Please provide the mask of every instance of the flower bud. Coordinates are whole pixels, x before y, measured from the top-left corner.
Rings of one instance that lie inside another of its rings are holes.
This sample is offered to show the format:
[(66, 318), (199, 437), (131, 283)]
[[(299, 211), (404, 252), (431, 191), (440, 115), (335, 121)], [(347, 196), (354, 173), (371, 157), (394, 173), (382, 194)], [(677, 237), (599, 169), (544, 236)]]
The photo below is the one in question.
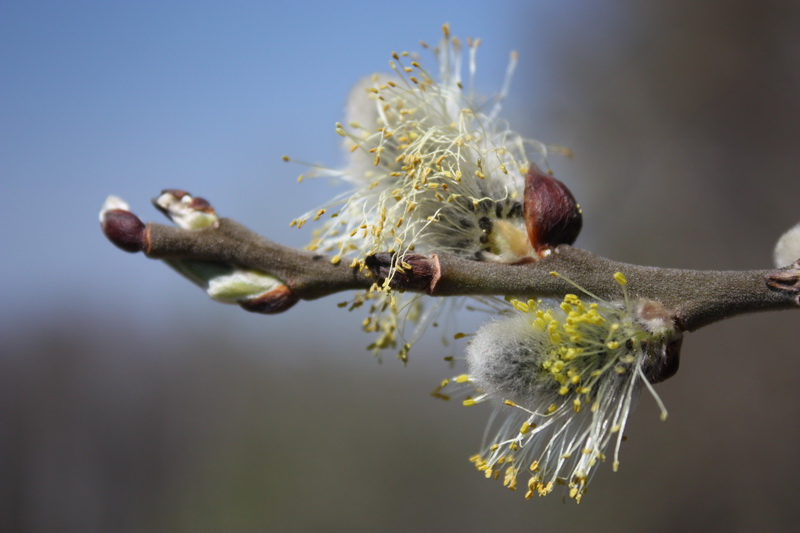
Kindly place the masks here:
[(105, 202), (100, 212), (100, 218), (101, 228), (104, 234), (114, 245), (123, 250), (133, 253), (144, 250), (146, 228), (144, 223), (134, 214), (130, 212), (127, 204), (119, 198), (114, 196), (109, 196)]
[(216, 222), (218, 218), (214, 209), (208, 201), (199, 197), (194, 197), (186, 191), (175, 189), (167, 189), (162, 191), (160, 195), (152, 200), (153, 205), (173, 222), (183, 229), (201, 229), (207, 227)]
[(528, 235), (532, 246), (539, 254), (548, 249), (553, 248), (561, 244), (572, 244), (576, 239), (582, 227), (582, 217), (581, 210), (568, 188), (561, 182), (532, 165), (526, 176), (524, 195), (524, 213)]

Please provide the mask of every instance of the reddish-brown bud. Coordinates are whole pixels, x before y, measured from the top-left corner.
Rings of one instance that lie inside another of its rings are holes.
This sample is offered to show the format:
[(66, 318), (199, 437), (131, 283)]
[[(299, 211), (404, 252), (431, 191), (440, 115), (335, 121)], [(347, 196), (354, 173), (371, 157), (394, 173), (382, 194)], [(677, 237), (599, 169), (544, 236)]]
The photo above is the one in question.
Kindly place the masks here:
[(114, 245), (123, 250), (133, 253), (144, 250), (146, 228), (144, 223), (135, 215), (129, 211), (121, 209), (110, 209), (102, 213), (101, 228), (104, 234)]
[(279, 286), (256, 297), (239, 302), (239, 305), (244, 309), (251, 312), (265, 314), (275, 314), (283, 312), (295, 305), (299, 300), (296, 294), (286, 285), (279, 285)]
[(678, 337), (667, 344), (663, 352), (656, 355), (653, 361), (649, 361), (643, 368), (645, 376), (649, 382), (653, 384), (663, 382), (676, 374), (679, 368), (680, 360), (680, 354), (683, 338)]
[(572, 244), (576, 239), (582, 227), (582, 217), (580, 208), (569, 189), (561, 182), (532, 165), (526, 176), (524, 196), (524, 213), (528, 235), (532, 246), (536, 252), (540, 254), (545, 250), (556, 247), (561, 244)]

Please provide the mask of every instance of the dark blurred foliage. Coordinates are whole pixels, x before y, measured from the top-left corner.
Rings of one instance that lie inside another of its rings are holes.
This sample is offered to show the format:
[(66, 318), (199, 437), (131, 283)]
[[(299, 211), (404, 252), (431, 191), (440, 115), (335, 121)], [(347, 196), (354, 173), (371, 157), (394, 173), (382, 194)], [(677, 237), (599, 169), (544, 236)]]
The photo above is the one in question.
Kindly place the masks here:
[[(465, 459), (478, 448), (488, 410), (435, 401), (428, 394), (442, 377), (451, 375), (434, 340), (416, 350), (407, 369), (391, 359), (378, 366), (363, 350), (356, 324), (339, 338), (313, 339), (314, 324), (302, 324), (296, 331), (269, 329), (254, 340), (252, 332), (176, 319), (170, 333), (145, 331), (121, 306), (116, 316), (83, 316), (73, 303), (59, 323), (31, 323), (28, 328), (2, 331), (0, 366), (0, 532), (500, 531), (790, 531), (800, 518), (795, 499), (800, 460), (796, 452), (798, 389), (797, 314), (791, 312), (740, 317), (687, 336), (680, 374), (658, 388), (671, 413), (664, 424), (646, 396), (631, 420), (618, 474), (604, 464), (581, 505), (563, 504), (557, 495), (531, 502), (483, 479)], [(800, 5), (792, 1), (606, 2), (602, 10), (576, 1), (573, 14), (540, 7), (520, 8), (518, 35), (559, 28), (546, 55), (523, 54), (515, 92), (528, 83), (551, 90), (555, 96), (528, 109), (531, 136), (567, 145), (577, 153), (574, 161), (553, 161), (556, 174), (571, 186), (584, 207), (585, 231), (577, 244), (617, 259), (666, 266), (728, 269), (768, 267), (777, 235), (798, 221), (800, 150)], [(337, 311), (330, 300), (301, 304), (290, 312), (301, 322), (307, 305)]]
[[(546, 130), (535, 135), (568, 145), (576, 154), (575, 162), (553, 161), (561, 177), (575, 187), (584, 207), (585, 229), (582, 242), (590, 241), (600, 252), (624, 260), (694, 268), (756, 268), (764, 265), (779, 234), (796, 222), (800, 181), (795, 177), (800, 161), (797, 141), (800, 136), (800, 4), (788, 1), (715, 1), (605, 2), (607, 9), (594, 8), (583, 16), (582, 33), (560, 32), (545, 58), (546, 66), (526, 64), (525, 76), (553, 93), (552, 101), (531, 109), (532, 129), (541, 122)], [(568, 20), (544, 18), (529, 10), (530, 32), (549, 25), (568, 29)], [(577, 16), (580, 2), (574, 2)]]
[[(800, 220), (800, 148), (800, 3), (779, 0), (605, 2), (606, 10), (574, 2), (576, 16), (591, 20), (579, 35), (567, 30), (557, 33), (546, 68), (526, 70), (526, 78), (555, 92), (548, 105), (531, 109), (532, 124), (543, 123), (549, 131), (535, 134), (571, 147), (576, 155), (574, 161), (554, 161), (556, 174), (572, 186), (584, 209), (584, 233), (576, 244), (617, 259), (644, 264), (688, 268), (741, 269), (770, 267), (773, 247), (779, 235)], [(658, 388), (670, 409), (670, 419), (661, 427), (649, 417), (630, 430), (639, 437), (647, 430), (653, 460), (639, 474), (639, 492), (631, 502), (633, 514), (650, 515), (646, 531), (778, 531), (795, 529), (800, 512), (791, 501), (800, 461), (793, 450), (800, 434), (794, 409), (800, 402), (800, 392), (793, 381), (798, 372), (797, 313), (788, 312), (736, 318), (686, 336), (680, 374)], [(529, 32), (543, 31), (545, 27), (568, 28), (560, 14), (548, 19), (531, 8), (525, 21)]]

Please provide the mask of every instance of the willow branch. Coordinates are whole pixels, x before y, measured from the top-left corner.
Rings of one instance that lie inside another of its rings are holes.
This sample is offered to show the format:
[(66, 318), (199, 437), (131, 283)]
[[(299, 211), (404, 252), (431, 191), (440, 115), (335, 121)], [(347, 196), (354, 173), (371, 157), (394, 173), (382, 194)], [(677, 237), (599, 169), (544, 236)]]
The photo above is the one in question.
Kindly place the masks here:
[[(711, 271), (675, 269), (641, 266), (618, 262), (563, 244), (537, 262), (517, 265), (473, 261), (446, 254), (412, 255), (403, 258), (408, 268), (392, 276), (392, 287), (401, 290), (423, 292), (433, 296), (488, 295), (511, 295), (519, 298), (560, 297), (576, 289), (567, 279), (600, 298), (611, 300), (620, 299), (620, 287), (613, 280), (614, 272), (622, 272), (628, 280), (630, 296), (658, 301), (671, 310), (680, 329), (690, 331), (722, 319), (749, 312), (795, 308), (800, 306), (800, 262), (781, 270)], [(141, 251), (153, 259), (207, 261), (261, 271), (282, 281), (297, 299), (309, 300), (348, 290), (366, 289), (386, 278), (393, 263), (390, 254), (378, 254), (367, 259), (367, 269), (332, 263), (330, 257), (281, 245), (265, 238), (230, 219), (222, 218), (210, 227), (198, 230), (188, 230), (154, 223), (144, 224), (128, 211), (106, 213), (103, 229), (110, 240), (127, 251)]]

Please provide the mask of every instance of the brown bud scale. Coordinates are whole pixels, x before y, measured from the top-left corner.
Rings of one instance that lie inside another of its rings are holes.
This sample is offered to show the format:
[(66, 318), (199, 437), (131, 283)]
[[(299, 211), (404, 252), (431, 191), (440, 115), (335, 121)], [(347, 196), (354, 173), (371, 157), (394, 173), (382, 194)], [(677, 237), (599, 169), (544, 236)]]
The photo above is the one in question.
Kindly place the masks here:
[(576, 239), (582, 227), (582, 216), (580, 208), (569, 189), (560, 181), (532, 166), (526, 176), (524, 195), (524, 214), (526, 222), (526, 227), (531, 244), (536, 252), (540, 254), (561, 244), (572, 244)]
[(800, 292), (800, 259), (792, 265), (783, 269), (771, 272), (766, 278), (766, 282), (769, 287), (775, 290), (790, 292)]
[(384, 253), (379, 253), (366, 257), (365, 262), (368, 269), (382, 281), (391, 275), (391, 287), (400, 290), (429, 291), (435, 278), (435, 271), (432, 260), (426, 256), (414, 254), (405, 255), (401, 260), (408, 268), (399, 268), (392, 271), (394, 254)]
[(263, 314), (275, 314), (283, 312), (295, 305), (299, 300), (296, 294), (286, 285), (281, 285), (273, 289), (256, 297), (239, 302), (240, 307), (251, 312)]
[(663, 353), (656, 354), (654, 360), (645, 366), (644, 370), (645, 376), (649, 382), (653, 384), (662, 382), (674, 376), (678, 372), (680, 361), (680, 353), (683, 337), (678, 337), (667, 345)]
[(138, 217), (129, 211), (121, 209), (112, 209), (104, 213), (101, 224), (101, 228), (104, 234), (114, 245), (123, 250), (133, 253), (138, 252), (143, 250), (145, 245), (145, 225)]

